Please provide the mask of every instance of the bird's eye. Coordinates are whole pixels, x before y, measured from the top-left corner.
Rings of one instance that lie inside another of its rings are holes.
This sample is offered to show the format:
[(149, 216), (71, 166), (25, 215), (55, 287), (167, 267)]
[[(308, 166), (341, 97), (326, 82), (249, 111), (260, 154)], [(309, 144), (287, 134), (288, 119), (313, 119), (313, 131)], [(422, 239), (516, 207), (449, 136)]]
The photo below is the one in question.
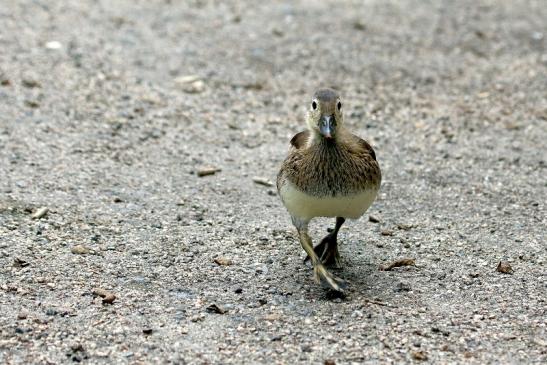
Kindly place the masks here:
[(316, 110), (317, 109), (317, 105), (316, 101), (312, 101), (312, 104), (311, 105), (313, 110)]
[(340, 110), (341, 110), (342, 105), (340, 101), (338, 101), (337, 105), (337, 109)]

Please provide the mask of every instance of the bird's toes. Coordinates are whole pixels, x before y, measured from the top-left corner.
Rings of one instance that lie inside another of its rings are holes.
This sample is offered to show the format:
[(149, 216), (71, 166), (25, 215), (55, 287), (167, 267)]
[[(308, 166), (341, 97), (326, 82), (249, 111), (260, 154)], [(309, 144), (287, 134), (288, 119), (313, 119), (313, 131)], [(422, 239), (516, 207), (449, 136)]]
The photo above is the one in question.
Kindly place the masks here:
[(343, 268), (342, 265), (340, 255), (337, 249), (333, 249), (335, 250), (330, 250), (325, 256), (322, 261), (323, 264), (327, 267), (331, 269), (335, 269), (339, 270)]
[(346, 281), (333, 275), (331, 275), (331, 277), (327, 279), (328, 278), (321, 278), (324, 280), (321, 280), (321, 285), (325, 288), (333, 290), (337, 292), (343, 293), (348, 287), (348, 285)]
[(335, 291), (342, 292), (347, 288), (347, 283), (343, 280), (333, 275), (329, 272), (326, 269), (323, 265), (317, 265), (314, 269), (314, 276), (317, 282), (318, 282), (324, 287)]

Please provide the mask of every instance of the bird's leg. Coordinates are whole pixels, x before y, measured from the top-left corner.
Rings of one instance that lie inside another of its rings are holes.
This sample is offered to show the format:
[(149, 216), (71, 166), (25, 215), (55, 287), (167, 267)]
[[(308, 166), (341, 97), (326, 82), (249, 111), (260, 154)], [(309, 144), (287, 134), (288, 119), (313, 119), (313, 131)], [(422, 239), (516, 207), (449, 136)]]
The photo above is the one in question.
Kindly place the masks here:
[(337, 235), (341, 227), (345, 221), (345, 218), (341, 217), (337, 217), (336, 220), (335, 228), (321, 240), (321, 241), (314, 249), (315, 252), (325, 266), (338, 269), (342, 268), (340, 256), (338, 249)]
[(317, 254), (315, 253), (311, 239), (308, 233), (308, 227), (307, 222), (295, 222), (295, 225), (298, 231), (299, 239), (303, 248), (310, 258), (314, 271), (314, 277), (317, 282), (327, 287), (339, 292), (342, 292), (346, 285), (344, 281), (336, 277), (329, 272), (321, 262)]

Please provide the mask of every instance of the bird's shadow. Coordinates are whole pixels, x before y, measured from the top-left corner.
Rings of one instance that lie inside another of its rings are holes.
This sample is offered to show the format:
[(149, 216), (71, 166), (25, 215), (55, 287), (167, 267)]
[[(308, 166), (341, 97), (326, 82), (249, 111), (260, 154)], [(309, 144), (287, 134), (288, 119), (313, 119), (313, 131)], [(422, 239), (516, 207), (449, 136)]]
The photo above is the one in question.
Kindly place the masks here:
[(331, 269), (330, 271), (338, 277), (346, 282), (348, 288), (342, 292), (340, 292), (327, 288), (318, 287), (319, 293), (321, 298), (327, 301), (339, 300), (350, 301), (357, 297), (362, 298), (367, 298), (376, 301), (380, 298), (387, 298), (392, 296), (392, 286), (388, 284), (392, 279), (387, 280), (385, 276), (390, 274), (378, 270), (379, 265), (368, 263), (363, 263), (349, 262), (343, 259), (343, 268), (339, 269)]

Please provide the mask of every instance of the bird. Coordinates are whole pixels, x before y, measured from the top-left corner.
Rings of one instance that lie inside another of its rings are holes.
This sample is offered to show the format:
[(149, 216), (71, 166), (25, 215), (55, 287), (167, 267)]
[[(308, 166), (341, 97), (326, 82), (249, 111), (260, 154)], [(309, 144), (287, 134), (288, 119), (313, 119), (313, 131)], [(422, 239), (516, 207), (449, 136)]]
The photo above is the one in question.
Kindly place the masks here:
[[(314, 93), (306, 117), (307, 129), (294, 135), (290, 141), (289, 153), (281, 165), (276, 182), (278, 193), (283, 204), (290, 214), (292, 222), (296, 229), (300, 243), (312, 265), (315, 281), (337, 292), (343, 292), (347, 287), (347, 283), (330, 272), (327, 268), (341, 268), (341, 263), (337, 237), (340, 229), (347, 219), (357, 219), (363, 215), (376, 199), (381, 183), (381, 170), (374, 150), (367, 141), (351, 133), (345, 126), (340, 95), (336, 90), (329, 88), (321, 88)], [(314, 247), (308, 231), (309, 223), (315, 217), (335, 217), (335, 227)]]

